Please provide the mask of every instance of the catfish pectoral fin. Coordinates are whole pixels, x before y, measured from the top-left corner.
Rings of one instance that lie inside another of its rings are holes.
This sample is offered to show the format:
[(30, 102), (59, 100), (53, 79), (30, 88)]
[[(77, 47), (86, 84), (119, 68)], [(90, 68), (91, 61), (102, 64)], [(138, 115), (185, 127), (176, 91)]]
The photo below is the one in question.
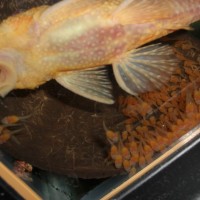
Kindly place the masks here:
[(84, 70), (71, 72), (63, 72), (59, 74), (56, 78), (56, 81), (63, 86), (68, 89), (74, 92), (75, 93), (92, 100), (103, 103), (109, 104), (113, 104), (114, 102), (112, 94), (112, 86), (110, 81), (108, 80), (107, 75), (107, 71), (101, 67), (96, 68), (88, 70)]

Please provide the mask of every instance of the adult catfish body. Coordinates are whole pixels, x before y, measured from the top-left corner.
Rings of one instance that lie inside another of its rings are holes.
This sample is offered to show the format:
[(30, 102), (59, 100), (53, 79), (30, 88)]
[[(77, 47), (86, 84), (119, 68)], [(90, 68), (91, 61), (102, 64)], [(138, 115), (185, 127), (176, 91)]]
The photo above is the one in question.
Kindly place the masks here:
[(168, 0), (164, 1), (156, 0), (65, 0), (52, 6), (44, 6), (32, 9), (9, 18), (0, 24), (0, 95), (4, 96), (13, 89), (35, 88), (49, 80), (54, 79), (63, 86), (76, 93), (94, 100), (105, 103), (113, 103), (113, 99), (111, 93), (111, 85), (106, 76), (106, 72), (103, 66), (112, 64), (115, 77), (120, 87), (129, 93), (134, 95), (160, 87), (163, 83), (167, 81), (169, 75), (175, 67), (177, 62), (173, 55), (173, 52), (169, 46), (158, 44), (140, 47), (146, 43), (179, 29), (189, 29), (189, 24), (200, 19), (200, 0)]

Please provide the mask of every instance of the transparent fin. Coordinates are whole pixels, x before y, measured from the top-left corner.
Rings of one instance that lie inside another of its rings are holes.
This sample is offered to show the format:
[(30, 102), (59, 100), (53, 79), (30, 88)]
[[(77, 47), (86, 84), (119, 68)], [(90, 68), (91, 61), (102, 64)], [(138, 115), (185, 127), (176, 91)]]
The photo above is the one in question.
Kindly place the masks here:
[(124, 0), (114, 12), (113, 17), (118, 20), (121, 24), (132, 24), (135, 22), (139, 23), (143, 23), (157, 20), (166, 19), (170, 17), (173, 13), (174, 9), (169, 9), (174, 7), (171, 7), (176, 4), (171, 1), (166, 1), (154, 0), (150, 1), (138, 0)]
[(151, 45), (136, 49), (126, 53), (121, 57), (113, 63), (113, 69), (115, 77), (118, 83), (122, 89), (131, 94), (135, 95), (149, 91), (160, 88), (163, 84), (167, 82), (169, 77), (175, 69), (177, 65), (178, 61), (174, 54), (174, 53), (171, 47), (167, 45), (155, 44), (156, 45)]
[(65, 20), (72, 18), (77, 17), (80, 15), (86, 14), (88, 12), (96, 8), (96, 7), (101, 5), (105, 0), (64, 0), (60, 2), (59, 2), (45, 10), (40, 17), (40, 23), (44, 29), (48, 28)]
[(113, 104), (114, 102), (113, 97), (111, 92), (112, 88), (111, 83), (108, 79), (107, 76), (107, 71), (103, 68), (101, 67), (96, 69), (79, 71), (67, 73), (61, 73), (56, 79), (57, 82), (66, 88), (74, 92), (75, 93), (92, 100), (103, 103), (109, 104)]

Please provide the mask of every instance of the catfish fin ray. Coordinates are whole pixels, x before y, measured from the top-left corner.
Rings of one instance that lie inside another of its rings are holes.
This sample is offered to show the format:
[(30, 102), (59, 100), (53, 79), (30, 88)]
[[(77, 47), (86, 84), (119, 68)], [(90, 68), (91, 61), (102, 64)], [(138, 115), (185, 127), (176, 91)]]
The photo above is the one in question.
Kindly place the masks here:
[(107, 73), (106, 69), (102, 69), (102, 67), (98, 68), (71, 72), (63, 72), (61, 73), (55, 78), (57, 82), (66, 88), (75, 93), (92, 100), (103, 103), (109, 104), (113, 104), (114, 102), (113, 97), (111, 92), (112, 88), (111, 82), (108, 80)]
[(80, 15), (83, 15), (88, 12), (94, 9), (98, 6), (101, 6), (101, 3), (106, 1), (105, 0), (64, 0), (60, 2), (55, 4), (55, 5), (48, 7), (41, 15), (39, 20), (41, 25), (43, 29), (46, 29), (65, 20), (65, 21), (71, 18), (76, 17)]
[(169, 77), (177, 67), (178, 61), (174, 54), (174, 53), (171, 47), (167, 45), (155, 44), (135, 49), (126, 53), (122, 56), (116, 59), (113, 63), (113, 69), (115, 77), (118, 83), (122, 89), (131, 94), (135, 95), (156, 89), (158, 89), (164, 84), (168, 81)]
[(170, 18), (173, 14), (173, 9), (169, 9), (175, 4), (171, 1), (167, 1), (153, 0), (149, 1), (137, 0), (124, 0), (117, 8), (114, 12), (112, 17), (117, 20), (123, 25), (129, 24), (140, 23), (145, 23), (158, 20)]

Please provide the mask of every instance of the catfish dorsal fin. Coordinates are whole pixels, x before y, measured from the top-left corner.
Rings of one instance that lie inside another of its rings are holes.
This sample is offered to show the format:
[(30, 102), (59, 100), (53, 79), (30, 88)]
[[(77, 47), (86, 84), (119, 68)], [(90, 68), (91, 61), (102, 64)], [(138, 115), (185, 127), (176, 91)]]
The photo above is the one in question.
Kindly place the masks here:
[(171, 0), (166, 1), (154, 0), (124, 0), (114, 12), (112, 16), (115, 20), (119, 21), (121, 24), (126, 25), (124, 24), (143, 23), (148, 22), (156, 20), (169, 18), (172, 14), (173, 9), (171, 9), (174, 4), (173, 4)]
[(87, 12), (92, 10), (96, 7), (102, 5), (100, 4), (106, 1), (104, 0), (64, 0), (51, 6), (42, 13), (40, 17), (40, 24), (46, 28), (55, 24), (71, 18), (76, 17), (83, 14), (87, 13)]

